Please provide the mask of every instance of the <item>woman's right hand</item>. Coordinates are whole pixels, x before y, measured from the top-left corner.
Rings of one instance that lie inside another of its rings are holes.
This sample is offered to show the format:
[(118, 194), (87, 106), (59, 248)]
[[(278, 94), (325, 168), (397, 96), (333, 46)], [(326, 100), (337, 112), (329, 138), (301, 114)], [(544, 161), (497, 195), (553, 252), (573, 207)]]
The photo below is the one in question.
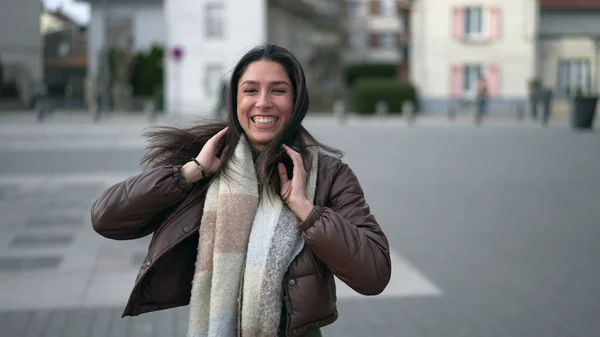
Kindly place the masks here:
[[(220, 169), (222, 162), (221, 158), (217, 157), (217, 152), (221, 147), (225, 140), (225, 136), (227, 133), (228, 127), (226, 127), (208, 140), (205, 144), (196, 158), (196, 159), (202, 166), (208, 175), (212, 175)], [(203, 178), (202, 171), (194, 161), (190, 161), (183, 166), (182, 170), (184, 176), (188, 182), (193, 183)]]

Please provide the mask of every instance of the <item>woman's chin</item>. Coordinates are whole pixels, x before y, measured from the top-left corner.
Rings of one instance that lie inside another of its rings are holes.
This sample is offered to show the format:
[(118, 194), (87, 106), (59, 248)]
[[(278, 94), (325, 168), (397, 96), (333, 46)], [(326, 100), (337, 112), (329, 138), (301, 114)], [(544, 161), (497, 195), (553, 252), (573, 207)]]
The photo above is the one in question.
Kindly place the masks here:
[(266, 135), (262, 135), (258, 137), (257, 136), (251, 137), (253, 136), (250, 137), (251, 141), (251, 145), (256, 149), (261, 150), (267, 145), (274, 139), (274, 136), (266, 137), (264, 136)]

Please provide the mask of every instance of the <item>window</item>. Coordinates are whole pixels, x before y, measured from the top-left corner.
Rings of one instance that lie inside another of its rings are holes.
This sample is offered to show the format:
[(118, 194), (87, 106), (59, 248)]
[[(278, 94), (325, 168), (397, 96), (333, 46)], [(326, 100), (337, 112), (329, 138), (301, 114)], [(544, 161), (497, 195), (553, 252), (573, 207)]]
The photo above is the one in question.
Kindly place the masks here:
[(394, 33), (392, 32), (385, 32), (381, 33), (380, 47), (387, 48), (394, 48), (396, 44), (395, 37), (396, 37)]
[(573, 94), (579, 89), (580, 89), (584, 92), (591, 90), (591, 77), (590, 60), (586, 59), (573, 59), (569, 60), (559, 60), (558, 65), (557, 93), (562, 95)]
[(205, 90), (206, 94), (210, 97), (215, 96), (219, 91), (221, 87), (221, 82), (224, 74), (222, 66), (218, 64), (210, 64), (206, 66), (205, 79), (204, 84), (205, 82)]
[(363, 46), (363, 40), (364, 38), (360, 33), (356, 32), (351, 32), (353, 33), (349, 34), (349, 44), (351, 48), (359, 48)]
[(206, 16), (205, 20), (206, 26), (206, 36), (216, 38), (224, 36), (224, 9), (223, 4), (212, 3), (206, 5)]
[(465, 65), (463, 68), (463, 94), (469, 98), (473, 98), (475, 97), (479, 80), (482, 74), (482, 69), (481, 65), (472, 64), (470, 65)]
[(479, 39), (483, 37), (483, 12), (482, 8), (478, 7), (467, 7), (464, 12), (465, 18), (464, 24), (465, 34), (465, 38), (470, 39)]

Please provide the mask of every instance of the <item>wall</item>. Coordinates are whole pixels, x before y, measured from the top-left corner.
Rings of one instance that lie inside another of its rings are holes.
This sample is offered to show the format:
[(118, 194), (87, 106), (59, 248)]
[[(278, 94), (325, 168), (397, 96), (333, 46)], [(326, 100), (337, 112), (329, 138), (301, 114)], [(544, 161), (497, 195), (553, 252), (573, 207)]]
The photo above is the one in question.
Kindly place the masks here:
[(42, 38), (40, 34), (40, 22), (41, 6), (39, 0), (4, 0), (2, 3), (2, 9), (0, 12), (0, 62), (7, 65), (17, 71), (15, 76), (19, 90), (21, 91), (21, 100), (24, 104), (28, 104), (34, 89), (42, 80)]
[[(508, 1), (494, 0), (463, 1), (458, 0), (420, 0), (415, 2), (411, 16), (411, 78), (417, 85), (421, 95), (423, 113), (445, 113), (455, 100), (451, 96), (451, 68), (453, 64), (473, 63), (494, 64), (499, 66), (498, 96), (492, 100), (490, 108), (492, 113), (504, 113), (509, 112), (514, 103), (523, 103), (527, 96), (527, 81), (535, 74), (536, 40), (536, 31), (538, 14), (537, 1), (533, 0)], [(490, 42), (473, 43), (460, 41), (453, 38), (452, 33), (453, 29), (452, 10), (455, 6), (467, 6), (469, 5), (498, 6), (501, 10), (501, 15), (499, 36)]]
[(165, 0), (165, 13), (168, 24), (166, 39), (169, 47), (181, 46), (184, 51), (183, 59), (177, 63), (171, 56), (166, 61), (166, 111), (171, 114), (194, 114), (202, 116), (213, 116), (213, 110), (217, 103), (218, 96), (218, 90), (211, 95), (206, 87), (207, 64), (219, 65), (223, 70), (223, 79), (245, 52), (255, 45), (266, 40), (266, 7), (263, 0), (247, 0), (243, 2), (236, 0), (220, 0), (216, 2), (224, 4), (225, 11), (225, 24), (224, 37), (216, 39), (207, 38), (205, 30), (205, 5), (211, 1), (203, 0)]

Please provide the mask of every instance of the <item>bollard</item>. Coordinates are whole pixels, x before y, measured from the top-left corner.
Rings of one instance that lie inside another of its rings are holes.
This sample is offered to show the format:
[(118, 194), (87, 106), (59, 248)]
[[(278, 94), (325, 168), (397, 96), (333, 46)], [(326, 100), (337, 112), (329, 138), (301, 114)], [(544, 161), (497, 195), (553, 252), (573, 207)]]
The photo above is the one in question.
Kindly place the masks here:
[(538, 102), (537, 98), (534, 98), (530, 103), (530, 115), (533, 120), (537, 120), (537, 115), (539, 105)]
[(146, 114), (150, 122), (154, 122), (156, 120), (157, 116), (157, 109), (155, 108), (155, 104), (154, 100), (150, 99), (144, 101), (143, 108), (144, 113)]
[(525, 116), (525, 110), (522, 104), (518, 103), (515, 103), (514, 107), (516, 116), (518, 121), (521, 122), (524, 120)]
[(414, 124), (415, 120), (415, 112), (414, 105), (413, 103), (409, 101), (405, 101), (402, 105), (402, 114), (406, 116), (408, 126)]
[(449, 105), (448, 108), (448, 118), (453, 121), (456, 119), (457, 114), (456, 107), (452, 105)]
[(347, 114), (345, 108), (345, 104), (343, 100), (339, 99), (334, 101), (333, 110), (334, 115), (337, 119), (340, 124), (344, 124), (345, 123), (347, 118)]
[(377, 116), (386, 116), (388, 113), (388, 105), (386, 101), (380, 100), (376, 102), (375, 111)]
[(71, 84), (67, 84), (65, 87), (64, 100), (64, 108), (68, 113), (71, 106), (72, 99), (74, 90), (73, 91), (73, 87)]

